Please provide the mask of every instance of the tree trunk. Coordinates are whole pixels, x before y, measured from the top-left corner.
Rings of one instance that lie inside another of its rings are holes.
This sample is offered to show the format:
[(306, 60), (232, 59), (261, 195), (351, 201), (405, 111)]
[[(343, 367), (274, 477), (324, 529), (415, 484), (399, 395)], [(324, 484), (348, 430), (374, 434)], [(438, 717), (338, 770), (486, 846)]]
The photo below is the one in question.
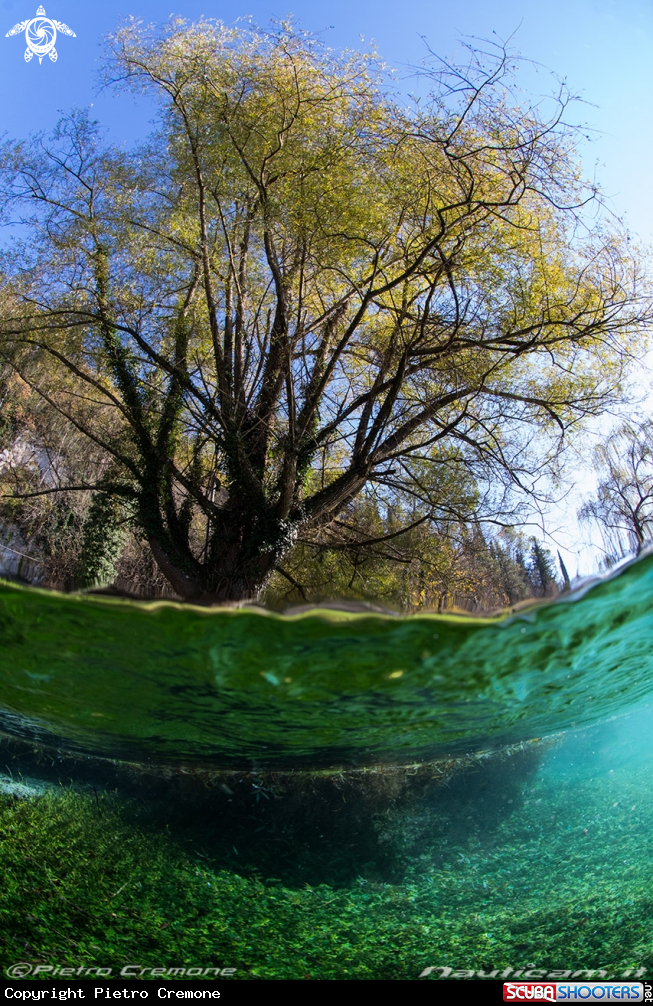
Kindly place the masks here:
[(200, 577), (189, 577), (173, 563), (156, 539), (148, 538), (155, 561), (175, 591), (185, 602), (202, 605), (217, 605), (258, 599), (276, 563), (276, 555), (272, 553), (259, 555), (252, 558), (245, 555), (242, 550), (226, 548), (216, 563), (209, 563), (202, 568)]

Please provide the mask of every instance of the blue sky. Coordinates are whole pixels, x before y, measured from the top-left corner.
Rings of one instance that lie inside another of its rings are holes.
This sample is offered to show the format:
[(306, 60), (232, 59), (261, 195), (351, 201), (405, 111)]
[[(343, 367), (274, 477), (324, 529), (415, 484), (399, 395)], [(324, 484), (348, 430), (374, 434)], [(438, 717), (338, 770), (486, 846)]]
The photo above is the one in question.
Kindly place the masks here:
[[(138, 107), (132, 98), (97, 93), (97, 70), (103, 56), (103, 37), (129, 15), (161, 23), (174, 13), (193, 20), (203, 15), (230, 22), (249, 13), (259, 25), (291, 13), (309, 30), (321, 31), (332, 46), (360, 47), (360, 36), (374, 40), (386, 62), (398, 69), (418, 62), (425, 51), (422, 35), (438, 54), (454, 55), (461, 36), (515, 36), (514, 43), (523, 55), (552, 69), (589, 103), (576, 111), (597, 133), (583, 151), (586, 174), (598, 177), (617, 214), (625, 216), (630, 229), (648, 243), (653, 237), (653, 201), (650, 195), (649, 174), (653, 151), (651, 112), (653, 93), (653, 5), (650, 0), (461, 0), (457, 5), (441, 0), (375, 0), (297, 2), (293, 0), (164, 0), (110, 0), (101, 4), (78, 0), (45, 0), (46, 15), (71, 26), (77, 38), (58, 37), (58, 61), (24, 61), (24, 35), (4, 38), (11, 26), (35, 15), (39, 0), (0, 0), (0, 87), (4, 98), (0, 111), (0, 134), (19, 138), (35, 130), (52, 128), (62, 110), (93, 104), (94, 113), (116, 139), (128, 144), (143, 134), (152, 114), (142, 102)], [(533, 89), (547, 87), (546, 76), (524, 75)]]
[[(58, 61), (24, 61), (25, 35), (4, 37), (14, 24), (35, 16), (39, 0), (0, 0), (0, 86), (4, 99), (0, 107), (0, 135), (17, 139), (37, 130), (50, 130), (64, 111), (88, 105), (115, 141), (129, 145), (146, 133), (154, 111), (141, 99), (98, 92), (98, 69), (103, 59), (103, 37), (129, 16), (162, 24), (172, 13), (194, 21), (203, 15), (229, 22), (249, 14), (259, 26), (291, 14), (308, 30), (319, 32), (332, 47), (360, 48), (373, 39), (383, 59), (400, 73), (425, 55), (424, 36), (435, 53), (455, 57), (463, 37), (512, 39), (512, 45), (527, 58), (553, 71), (584, 99), (574, 117), (587, 123), (593, 139), (581, 149), (586, 176), (598, 179), (613, 211), (624, 219), (632, 233), (647, 244), (653, 242), (653, 200), (651, 193), (653, 74), (653, 2), (647, 0), (459, 0), (457, 7), (448, 0), (341, 0), (302, 2), (295, 0), (129, 0), (103, 0), (102, 4), (79, 0), (43, 0), (47, 16), (70, 25), (77, 37), (57, 37)], [(589, 571), (596, 563), (596, 551), (583, 548), (573, 516), (581, 493), (592, 485), (587, 469), (578, 469), (576, 494), (550, 515), (549, 529), (558, 529), (552, 546), (561, 546), (570, 571)], [(546, 73), (522, 70), (524, 86), (536, 92), (552, 88)], [(642, 372), (645, 385), (651, 376)]]

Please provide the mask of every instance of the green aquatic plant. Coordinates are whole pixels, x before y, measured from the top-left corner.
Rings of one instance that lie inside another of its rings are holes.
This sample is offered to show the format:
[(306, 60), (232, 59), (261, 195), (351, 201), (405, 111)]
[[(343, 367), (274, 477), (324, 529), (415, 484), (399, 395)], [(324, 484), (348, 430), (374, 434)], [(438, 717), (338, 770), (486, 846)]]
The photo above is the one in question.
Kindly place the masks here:
[[(168, 827), (162, 826), (161, 808), (108, 793), (57, 788), (35, 799), (0, 798), (0, 868), (4, 891), (0, 914), (0, 956), (3, 968), (17, 961), (112, 967), (114, 977), (127, 962), (145, 967), (234, 967), (234, 979), (416, 979), (426, 967), (448, 967), (463, 973), (510, 968), (605, 969), (616, 977), (624, 968), (653, 968), (653, 940), (650, 930), (653, 848), (653, 806), (648, 768), (640, 765), (582, 780), (552, 779), (542, 773), (519, 782), (519, 799), (501, 809), (494, 829), (486, 829), (487, 807), (459, 780), (448, 811), (453, 830), (443, 824), (444, 804), (432, 809), (433, 836), (413, 858), (401, 882), (389, 883), (366, 871), (344, 884), (307, 883), (304, 871), (280, 878), (227, 861), (203, 827), (181, 830), (172, 817)], [(348, 855), (344, 842), (319, 853), (332, 859)]]

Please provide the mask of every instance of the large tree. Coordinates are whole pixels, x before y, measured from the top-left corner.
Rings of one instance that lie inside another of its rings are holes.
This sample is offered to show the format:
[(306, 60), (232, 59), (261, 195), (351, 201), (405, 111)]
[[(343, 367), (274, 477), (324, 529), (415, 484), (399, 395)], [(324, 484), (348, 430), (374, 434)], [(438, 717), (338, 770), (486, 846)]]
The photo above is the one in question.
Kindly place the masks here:
[(18, 208), (29, 238), (7, 260), (1, 354), (26, 384), (88, 439), (103, 458), (93, 478), (40, 490), (95, 491), (101, 500), (122, 500), (175, 590), (190, 601), (254, 598), (300, 534), (316, 535), (372, 485), (380, 501), (401, 497), (408, 524), (419, 525), (441, 506), (438, 471), (459, 471), (528, 490), (554, 463), (566, 429), (615, 400), (624, 361), (649, 317), (625, 243), (587, 210), (596, 193), (581, 184), (575, 153), (576, 131), (563, 123), (568, 102), (562, 90), (550, 107), (524, 105), (513, 90), (504, 51), (461, 68), (427, 65), (419, 85), (424, 95), (412, 104), (394, 87), (373, 55), (335, 54), (287, 24), (268, 32), (204, 21), (191, 26), (175, 20), (161, 35), (132, 22), (114, 35), (110, 83), (154, 94), (161, 110), (158, 130), (139, 148), (128, 153), (103, 146), (95, 126), (79, 113), (62, 121), (53, 139), (7, 146), (4, 156), (5, 199)]

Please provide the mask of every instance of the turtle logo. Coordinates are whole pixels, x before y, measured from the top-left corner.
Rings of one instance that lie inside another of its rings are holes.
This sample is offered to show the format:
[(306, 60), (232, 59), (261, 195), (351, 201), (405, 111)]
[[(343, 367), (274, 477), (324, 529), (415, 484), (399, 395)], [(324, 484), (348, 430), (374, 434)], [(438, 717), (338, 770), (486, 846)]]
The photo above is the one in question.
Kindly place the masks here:
[(57, 52), (55, 46), (57, 32), (74, 37), (76, 37), (75, 33), (65, 24), (45, 17), (45, 9), (39, 5), (35, 17), (17, 24), (8, 32), (5, 37), (19, 34), (24, 31), (27, 44), (27, 48), (24, 55), (25, 61), (29, 62), (36, 54), (40, 63), (46, 54), (55, 63), (57, 59)]

